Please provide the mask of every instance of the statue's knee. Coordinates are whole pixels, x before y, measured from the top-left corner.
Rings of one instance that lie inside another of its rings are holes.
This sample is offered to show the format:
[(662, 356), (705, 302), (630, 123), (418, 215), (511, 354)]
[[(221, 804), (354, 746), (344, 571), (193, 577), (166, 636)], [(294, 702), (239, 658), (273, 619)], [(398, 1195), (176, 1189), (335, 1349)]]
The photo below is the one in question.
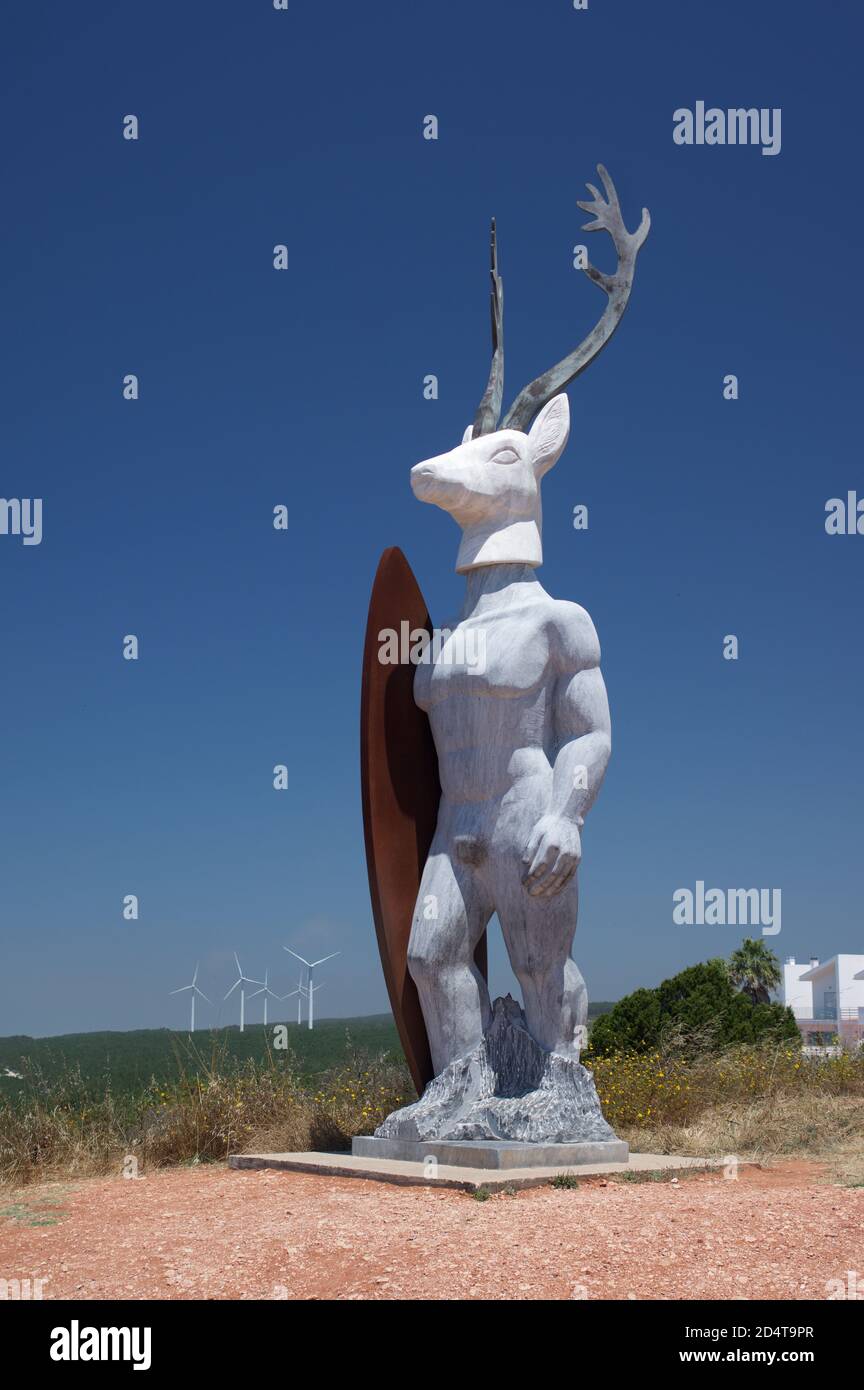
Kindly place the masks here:
[(410, 975), (416, 984), (420, 986), (429, 981), (433, 982), (440, 968), (438, 954), (430, 942), (416, 942), (412, 940), (409, 944), (407, 956), (407, 964)]
[(426, 982), (440, 986), (454, 971), (458, 974), (471, 967), (472, 959), (467, 944), (442, 934), (433, 939), (410, 938), (407, 956), (408, 971), (419, 988)]

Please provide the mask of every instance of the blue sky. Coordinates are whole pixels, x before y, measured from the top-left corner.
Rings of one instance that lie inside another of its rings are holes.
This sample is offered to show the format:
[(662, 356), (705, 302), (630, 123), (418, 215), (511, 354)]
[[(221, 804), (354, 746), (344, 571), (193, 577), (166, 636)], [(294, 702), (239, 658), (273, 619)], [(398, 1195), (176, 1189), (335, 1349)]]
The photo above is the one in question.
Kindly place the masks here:
[[(506, 295), (506, 398), (567, 353), (602, 312), (603, 297), (570, 263), (584, 217), (575, 204), (599, 159), (610, 168), (631, 227), (646, 204), (654, 218), (626, 319), (613, 343), (571, 389), (572, 440), (544, 487), (544, 586), (587, 607), (599, 630), (614, 722), (614, 760), (585, 832), (577, 958), (594, 998), (612, 998), (738, 944), (740, 929), (672, 925), (672, 892), (685, 885), (782, 889), (781, 955), (864, 950), (861, 904), (861, 537), (825, 535), (825, 501), (864, 486), (861, 462), (860, 17), (849, 5), (733, 0), (721, 7), (611, 0), (436, 4), (264, 3), (20, 6), (6, 22), (2, 81), (4, 367), (0, 495), (44, 499), (43, 544), (0, 535), (0, 705), (4, 730), (0, 808), (0, 1035), (179, 1024), (186, 1007), (166, 995), (202, 961), (202, 986), (215, 999), (232, 981), (231, 953), (287, 990), (296, 980), (281, 946), (342, 956), (322, 974), (321, 1014), (349, 1015), (386, 1008), (369, 907), (358, 796), (359, 670), (368, 592), (381, 549), (401, 544), (439, 621), (459, 602), (456, 527), (410, 494), (409, 466), (456, 443), (473, 415), (488, 373), (487, 219), (496, 214)], [(672, 111), (696, 104), (782, 108), (782, 151), (674, 144)], [(597, 263), (611, 268), (604, 236), (586, 237)], [(124, 634), (140, 636), (140, 661), (122, 660)], [(122, 400), (122, 378), (139, 374), (140, 400)], [(739, 636), (740, 660), (722, 660), (724, 634)], [(122, 898), (139, 895), (140, 920), (123, 921)], [(724, 374), (739, 375), (740, 399), (723, 401)], [(121, 138), (127, 112), (141, 119), (137, 143)], [(289, 270), (271, 268), (275, 243), (289, 246)], [(288, 790), (272, 790), (273, 764), (288, 765)], [(288, 505), (288, 531), (272, 530), (272, 507)], [(575, 504), (589, 506), (589, 530), (573, 531)], [(439, 375), (439, 400), (423, 400), (426, 374)], [(421, 138), (428, 113), (441, 122), (438, 142)], [(492, 981), (510, 984), (497, 946)]]

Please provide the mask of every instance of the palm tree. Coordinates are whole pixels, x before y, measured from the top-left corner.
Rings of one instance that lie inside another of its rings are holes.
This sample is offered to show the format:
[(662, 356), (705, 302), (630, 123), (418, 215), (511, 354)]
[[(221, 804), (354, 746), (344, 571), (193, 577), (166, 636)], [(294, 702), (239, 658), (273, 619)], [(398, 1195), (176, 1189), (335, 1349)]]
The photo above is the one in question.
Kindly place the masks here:
[(728, 964), (730, 981), (750, 998), (752, 1004), (770, 1002), (770, 991), (779, 985), (782, 977), (778, 957), (760, 940), (745, 938), (741, 946), (732, 953)]

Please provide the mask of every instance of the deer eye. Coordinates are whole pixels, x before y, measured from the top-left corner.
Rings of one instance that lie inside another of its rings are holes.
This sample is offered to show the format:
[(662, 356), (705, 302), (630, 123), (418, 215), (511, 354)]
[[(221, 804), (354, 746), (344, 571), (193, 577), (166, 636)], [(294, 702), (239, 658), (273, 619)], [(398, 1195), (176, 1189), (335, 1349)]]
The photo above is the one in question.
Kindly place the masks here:
[(511, 464), (519, 460), (519, 455), (513, 448), (506, 446), (497, 451), (492, 457), (491, 461), (502, 464)]

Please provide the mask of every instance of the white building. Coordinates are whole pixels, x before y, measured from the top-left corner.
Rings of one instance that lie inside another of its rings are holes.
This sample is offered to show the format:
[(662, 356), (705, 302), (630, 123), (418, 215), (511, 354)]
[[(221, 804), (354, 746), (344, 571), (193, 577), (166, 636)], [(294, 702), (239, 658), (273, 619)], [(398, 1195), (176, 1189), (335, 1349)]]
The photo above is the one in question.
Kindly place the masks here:
[(783, 966), (783, 979), (780, 989), (780, 1002), (789, 1007), (797, 1018), (813, 1018), (813, 985), (808, 981), (802, 981), (802, 976), (818, 965), (818, 958), (811, 958), (809, 963), (796, 962), (795, 956), (787, 958)]
[(864, 1039), (864, 955), (841, 954), (820, 963), (815, 957), (806, 966), (790, 958), (784, 963), (781, 1001), (793, 1010), (805, 1044), (820, 1045), (835, 1039), (854, 1045)]

